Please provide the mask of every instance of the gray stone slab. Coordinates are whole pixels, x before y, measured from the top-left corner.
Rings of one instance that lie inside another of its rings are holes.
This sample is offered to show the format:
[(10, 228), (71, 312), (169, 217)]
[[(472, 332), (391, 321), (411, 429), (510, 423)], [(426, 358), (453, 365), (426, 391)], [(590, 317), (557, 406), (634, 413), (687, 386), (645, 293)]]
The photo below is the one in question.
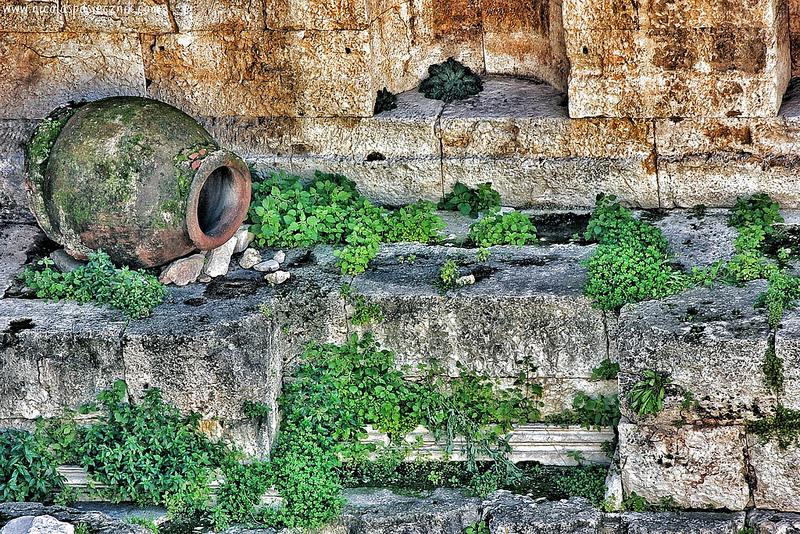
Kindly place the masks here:
[(507, 491), (497, 491), (483, 502), (483, 514), (490, 532), (494, 534), (558, 534), (562, 533), (585, 534), (594, 534), (600, 531), (603, 521), (603, 514), (586, 499), (576, 498), (559, 501), (543, 501), (524, 496), (514, 495)]
[(0, 219), (0, 298), (4, 297), (5, 293), (12, 284), (17, 275), (21, 272), (23, 267), (30, 259), (35, 250), (48, 241), (46, 237), (37, 226), (30, 224), (22, 224), (4, 223)]
[(706, 267), (718, 261), (728, 261), (734, 254), (734, 241), (739, 233), (728, 225), (728, 219), (729, 211), (720, 209), (708, 209), (704, 216), (698, 216), (690, 210), (675, 210), (649, 221), (663, 232), (673, 253), (673, 259), (689, 271), (693, 267)]
[[(768, 344), (769, 330), (764, 310), (753, 308), (757, 298), (766, 288), (766, 281), (756, 281), (741, 287), (728, 286), (700, 287), (657, 301), (650, 301), (624, 307), (620, 315), (617, 338), (621, 370), (619, 377), (622, 413), (633, 420), (638, 418), (629, 405), (629, 394), (647, 369), (669, 374), (673, 383), (667, 390), (664, 409), (656, 417), (648, 416), (647, 424), (671, 424), (677, 420), (692, 422), (737, 423), (758, 417), (775, 406), (776, 398), (765, 386), (765, 376), (762, 368)], [(687, 409), (681, 405), (689, 393), (695, 402), (693, 408)]]
[(0, 503), (0, 526), (5, 521), (20, 517), (49, 515), (60, 521), (66, 522), (74, 525), (83, 524), (87, 526), (88, 530), (94, 534), (150, 534), (150, 530), (142, 526), (129, 524), (111, 517), (103, 513), (94, 511), (83, 511), (73, 508), (55, 505), (47, 506), (40, 503), (15, 503)]
[(745, 525), (746, 514), (742, 512), (734, 513), (708, 512), (652, 512), (648, 513), (622, 513), (622, 522), (625, 534), (738, 534)]
[(749, 459), (749, 465), (753, 475), (753, 497), (757, 508), (796, 512), (800, 512), (800, 447), (792, 446), (782, 450), (774, 440), (764, 441), (753, 435), (747, 435)]
[(800, 514), (794, 513), (785, 513), (766, 510), (753, 510), (748, 514), (747, 523), (753, 530), (754, 534), (796, 534), (800, 533)]

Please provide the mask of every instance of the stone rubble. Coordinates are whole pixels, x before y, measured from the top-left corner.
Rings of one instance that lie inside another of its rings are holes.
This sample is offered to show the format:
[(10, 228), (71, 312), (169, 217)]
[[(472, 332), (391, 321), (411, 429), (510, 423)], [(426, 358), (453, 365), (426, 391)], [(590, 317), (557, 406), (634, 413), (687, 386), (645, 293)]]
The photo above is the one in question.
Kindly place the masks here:
[(265, 272), (269, 273), (277, 271), (280, 267), (280, 263), (272, 259), (268, 260), (262, 261), (256, 264), (252, 268), (256, 271), (261, 272)]
[(289, 280), (290, 276), (291, 276), (289, 272), (285, 271), (277, 271), (266, 274), (264, 278), (267, 282), (273, 285), (279, 285)]
[(42, 515), (40, 516), (24, 516), (16, 518), (10, 521), (0, 530), (0, 534), (74, 534), (74, 525), (60, 521), (49, 515)]
[(236, 239), (236, 245), (234, 249), (234, 254), (243, 252), (248, 248), (250, 244), (255, 238), (255, 234), (249, 231), (250, 225), (246, 224), (241, 226), (234, 236)]
[(279, 250), (274, 254), (273, 259), (280, 264), (284, 263), (286, 259), (286, 255), (284, 251), (283, 250)]
[(201, 274), (205, 263), (206, 255), (203, 253), (199, 253), (175, 260), (163, 269), (159, 277), (159, 281), (164, 284), (173, 284), (177, 286), (183, 286), (196, 281)]
[(238, 262), (240, 267), (244, 269), (252, 269), (255, 265), (261, 261), (261, 255), (259, 251), (255, 249), (251, 248), (247, 248), (242, 254)]
[(203, 269), (203, 273), (213, 278), (226, 275), (228, 272), (231, 258), (237, 242), (235, 235), (221, 246), (209, 252), (206, 258), (206, 262)]

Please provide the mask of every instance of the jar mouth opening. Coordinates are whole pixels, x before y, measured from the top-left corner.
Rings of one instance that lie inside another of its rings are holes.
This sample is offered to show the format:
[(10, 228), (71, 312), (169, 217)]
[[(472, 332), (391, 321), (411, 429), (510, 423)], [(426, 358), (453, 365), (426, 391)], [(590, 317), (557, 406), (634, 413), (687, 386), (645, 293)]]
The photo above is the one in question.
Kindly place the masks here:
[(191, 185), (187, 205), (186, 222), (190, 239), (199, 250), (207, 250), (219, 247), (229, 240), (243, 223), (249, 207), (251, 192), (251, 180), (249, 170), (242, 160), (226, 150), (218, 150), (205, 158), (196, 173)]

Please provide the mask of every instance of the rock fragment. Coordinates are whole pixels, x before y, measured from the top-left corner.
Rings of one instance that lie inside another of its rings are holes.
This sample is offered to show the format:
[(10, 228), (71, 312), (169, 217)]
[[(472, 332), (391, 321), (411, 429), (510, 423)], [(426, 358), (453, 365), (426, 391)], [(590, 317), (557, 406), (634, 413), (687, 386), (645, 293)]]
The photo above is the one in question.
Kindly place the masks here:
[(290, 273), (286, 271), (277, 271), (270, 273), (266, 274), (264, 278), (267, 282), (274, 285), (278, 285), (283, 283), (287, 281), (290, 277)]
[(186, 257), (177, 259), (171, 263), (164, 269), (159, 277), (159, 281), (164, 284), (173, 284), (179, 286), (183, 286), (196, 281), (202, 272), (205, 261), (205, 254), (199, 253)]
[(237, 240), (235, 235), (229, 239), (225, 244), (209, 252), (206, 261), (203, 273), (213, 278), (218, 276), (222, 276), (228, 273), (231, 257), (236, 246)]
[(280, 267), (279, 263), (273, 259), (263, 261), (256, 264), (252, 267), (255, 270), (261, 272), (273, 272), (277, 271)]
[(255, 265), (261, 261), (261, 256), (259, 252), (255, 249), (251, 248), (247, 248), (243, 253), (241, 257), (238, 262), (240, 267), (244, 269), (252, 269)]
[(245, 251), (254, 239), (256, 235), (249, 231), (250, 225), (242, 225), (237, 231), (234, 236), (236, 239), (236, 245), (234, 249), (234, 253), (239, 253)]

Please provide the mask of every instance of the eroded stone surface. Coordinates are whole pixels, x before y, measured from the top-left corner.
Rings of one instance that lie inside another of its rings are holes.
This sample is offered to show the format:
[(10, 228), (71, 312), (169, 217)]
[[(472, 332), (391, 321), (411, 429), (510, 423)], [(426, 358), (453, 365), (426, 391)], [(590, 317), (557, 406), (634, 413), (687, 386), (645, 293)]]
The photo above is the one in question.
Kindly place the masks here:
[(0, 503), (0, 518), (7, 518), (12, 519), (27, 516), (38, 516), (49, 515), (60, 521), (76, 524), (85, 524), (91, 532), (99, 534), (146, 534), (151, 531), (145, 527), (114, 519), (107, 515), (96, 511), (86, 512), (67, 507), (55, 505), (48, 506), (38, 503)]
[(754, 529), (754, 534), (797, 534), (800, 530), (800, 514), (792, 513), (784, 513), (769, 511), (755, 510), (748, 515), (747, 524)]
[(491, 533), (524, 534), (556, 534), (562, 532), (568, 532), (578, 534), (592, 534), (600, 531), (604, 515), (587, 500), (579, 498), (552, 502), (538, 502), (530, 497), (515, 495), (507, 491), (497, 491), (483, 502), (483, 516)]
[(54, 109), (71, 101), (89, 101), (111, 96), (126, 95), (145, 96), (145, 81), (139, 36), (134, 34), (96, 33), (0, 33), (0, 57), (5, 58), (0, 64), (0, 118), (44, 118)]
[(734, 242), (738, 234), (737, 230), (729, 226), (728, 222), (729, 210), (707, 210), (700, 214), (696, 211), (677, 210), (668, 213), (666, 216), (649, 221), (663, 232), (668, 242), (673, 255), (673, 260), (682, 265), (688, 272), (693, 267), (707, 267), (719, 261), (725, 262), (731, 259), (734, 254)]
[(0, 299), (4, 296), (6, 291), (12, 284), (17, 275), (21, 272), (22, 268), (28, 261), (31, 253), (45, 242), (46, 238), (39, 228), (33, 225), (23, 224), (0, 224), (0, 271)]
[(741, 510), (748, 506), (749, 494), (744, 457), (745, 443), (743, 426), (709, 427), (690, 427), (633, 425), (623, 420), (618, 427), (619, 434), (620, 462), (623, 483), (626, 493), (635, 492), (650, 502), (657, 502), (663, 498), (673, 497), (678, 506), (689, 508), (703, 508)]
[(0, 221), (21, 222), (33, 221), (33, 217), (27, 206), (27, 198), (23, 182), (24, 178), (25, 158), (24, 147), (27, 143), (34, 129), (36, 121), (26, 120), (0, 120)]
[(748, 435), (747, 439), (750, 465), (755, 479), (753, 493), (756, 508), (800, 512), (800, 448), (793, 446), (782, 450), (774, 440), (764, 441), (753, 435)]
[[(764, 311), (753, 307), (759, 295), (767, 289), (765, 281), (756, 281), (739, 288), (732, 286), (699, 287), (659, 301), (650, 301), (624, 307), (620, 316), (617, 338), (621, 370), (619, 377), (622, 413), (633, 420), (638, 419), (629, 406), (628, 396), (636, 382), (641, 380), (643, 371), (649, 369), (668, 374), (672, 379), (663, 411), (645, 420), (669, 424), (676, 420), (692, 421), (735, 422), (756, 418), (762, 413), (770, 411), (776, 404), (775, 396), (767, 390), (762, 367), (768, 345), (769, 329)], [(685, 408), (681, 406), (688, 393), (694, 402), (694, 408)]]
[(622, 515), (622, 523), (625, 527), (625, 534), (681, 534), (685, 533), (720, 534), (738, 534), (745, 525), (746, 513), (682, 512), (658, 512), (656, 513), (626, 513)]

